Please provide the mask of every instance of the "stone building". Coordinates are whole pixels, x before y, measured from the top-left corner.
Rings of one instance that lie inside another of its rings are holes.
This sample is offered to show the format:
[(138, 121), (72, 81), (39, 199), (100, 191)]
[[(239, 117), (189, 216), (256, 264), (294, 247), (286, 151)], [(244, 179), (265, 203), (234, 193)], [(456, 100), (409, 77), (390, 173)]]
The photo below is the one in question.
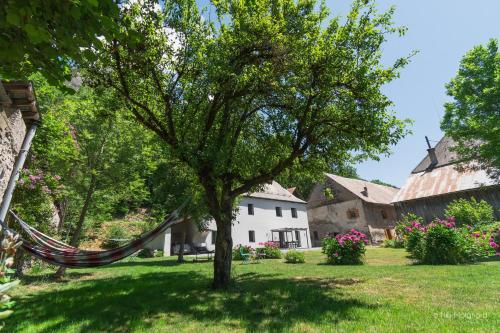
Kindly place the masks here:
[(0, 81), (0, 198), (3, 198), (13, 168), (27, 130), (33, 121), (39, 120), (39, 115), (35, 99), (35, 94), (31, 82), (21, 82), (17, 81), (11, 82)]
[(307, 213), (313, 246), (320, 246), (323, 238), (327, 236), (347, 232), (353, 228), (366, 234), (372, 242), (377, 243), (382, 241), (386, 238), (392, 238), (396, 219), (395, 209), (391, 202), (398, 191), (397, 188), (372, 183), (367, 181), (347, 178), (331, 174), (326, 174), (325, 182), (314, 185), (307, 204)]
[(443, 137), (436, 146), (427, 150), (427, 154), (411, 173), (406, 182), (393, 201), (398, 216), (413, 213), (422, 217), (428, 222), (436, 218), (442, 218), (447, 205), (454, 200), (461, 198), (469, 199), (473, 197), (478, 201), (484, 200), (493, 206), (496, 219), (500, 221), (500, 185), (497, 180), (490, 178), (484, 170), (475, 170), (471, 168), (458, 168), (457, 157), (451, 148), (455, 143), (450, 137)]

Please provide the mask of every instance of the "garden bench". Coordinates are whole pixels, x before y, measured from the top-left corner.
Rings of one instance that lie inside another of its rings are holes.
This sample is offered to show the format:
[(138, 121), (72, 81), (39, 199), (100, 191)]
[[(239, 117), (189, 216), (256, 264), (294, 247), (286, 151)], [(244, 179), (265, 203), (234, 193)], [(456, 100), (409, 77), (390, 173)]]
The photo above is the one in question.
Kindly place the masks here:
[(193, 247), (195, 254), (195, 261), (199, 260), (198, 259), (198, 255), (201, 254), (205, 254), (207, 255), (207, 259), (209, 262), (212, 258), (213, 253), (216, 251), (210, 250), (205, 246), (195, 246)]

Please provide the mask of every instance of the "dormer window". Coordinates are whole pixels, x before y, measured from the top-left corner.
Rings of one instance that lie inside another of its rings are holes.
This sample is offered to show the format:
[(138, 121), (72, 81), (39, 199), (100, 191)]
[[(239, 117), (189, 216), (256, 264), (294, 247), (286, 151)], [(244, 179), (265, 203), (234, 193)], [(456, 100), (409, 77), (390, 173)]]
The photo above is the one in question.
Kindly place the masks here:
[(252, 204), (248, 204), (248, 215), (254, 215), (254, 205)]
[(282, 217), (282, 208), (280, 207), (275, 207), (276, 212), (276, 216), (278, 217)]

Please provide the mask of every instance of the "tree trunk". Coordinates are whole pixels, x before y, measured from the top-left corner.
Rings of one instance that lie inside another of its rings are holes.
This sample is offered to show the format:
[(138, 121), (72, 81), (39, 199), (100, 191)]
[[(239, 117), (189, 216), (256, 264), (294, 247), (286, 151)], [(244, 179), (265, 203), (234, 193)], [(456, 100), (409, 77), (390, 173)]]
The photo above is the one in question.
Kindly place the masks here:
[(183, 227), (182, 228), (181, 241), (178, 256), (177, 262), (179, 263), (183, 263), (184, 261), (184, 250), (186, 238), (186, 230), (188, 222), (189, 221), (185, 218), (182, 223)]
[(232, 224), (232, 201), (230, 200), (223, 203), (219, 217), (215, 218), (217, 227), (217, 233), (215, 245), (214, 274), (212, 287), (215, 289), (226, 289), (229, 285), (231, 278), (232, 250), (233, 246), (231, 230)]
[[(74, 247), (77, 247), (79, 243), (79, 239), (82, 231), (84, 222), (89, 208), (92, 201), (92, 197), (94, 193), (96, 186), (97, 182), (97, 178), (95, 174), (92, 174), (91, 179), (89, 186), (87, 190), (85, 201), (80, 213), (76, 228), (73, 234), (69, 244)], [(66, 268), (61, 265), (56, 272), (55, 275), (56, 278), (61, 278), (65, 274)]]

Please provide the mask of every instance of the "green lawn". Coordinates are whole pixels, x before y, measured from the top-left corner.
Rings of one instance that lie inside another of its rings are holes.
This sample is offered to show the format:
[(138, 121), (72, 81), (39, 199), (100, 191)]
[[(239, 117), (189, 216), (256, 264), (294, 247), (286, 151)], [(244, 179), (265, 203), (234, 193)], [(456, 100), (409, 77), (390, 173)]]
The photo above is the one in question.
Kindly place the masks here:
[(211, 263), (196, 263), (176, 264), (174, 258), (144, 259), (117, 263), (101, 269), (71, 270), (68, 282), (51, 282), (44, 276), (29, 276), (25, 282), (14, 294), (18, 301), (15, 314), (8, 321), (4, 331), (12, 332), (245, 332), (471, 332), (495, 332), (500, 326), (500, 261), (463, 266), (429, 266), (408, 264), (404, 250), (377, 248), (368, 248), (367, 264), (362, 266), (332, 266), (323, 264), (323, 255), (318, 251), (306, 252), (306, 264), (290, 265), (278, 260), (269, 260), (260, 264), (240, 265), (239, 261), (234, 263), (234, 284), (230, 290), (223, 292), (209, 291), (212, 268)]

